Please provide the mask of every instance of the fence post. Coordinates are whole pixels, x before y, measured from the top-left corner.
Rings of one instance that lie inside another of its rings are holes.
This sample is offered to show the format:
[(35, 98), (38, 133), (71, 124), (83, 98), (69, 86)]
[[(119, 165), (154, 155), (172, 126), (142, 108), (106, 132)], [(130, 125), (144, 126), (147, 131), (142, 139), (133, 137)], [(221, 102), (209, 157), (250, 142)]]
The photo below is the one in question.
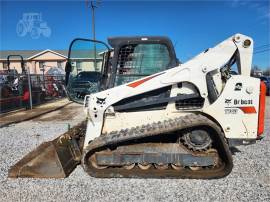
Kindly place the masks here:
[(27, 67), (27, 70), (28, 82), (29, 96), (30, 100), (29, 98), (30, 106), (31, 111), (32, 109), (32, 92), (31, 83), (31, 79), (29, 67)]

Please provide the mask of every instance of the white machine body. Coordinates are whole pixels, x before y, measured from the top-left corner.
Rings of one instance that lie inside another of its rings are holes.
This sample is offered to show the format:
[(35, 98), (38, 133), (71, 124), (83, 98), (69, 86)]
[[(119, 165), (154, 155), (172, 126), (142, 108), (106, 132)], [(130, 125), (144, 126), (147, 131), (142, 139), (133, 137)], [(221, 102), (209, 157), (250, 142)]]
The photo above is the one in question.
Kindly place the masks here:
[[(85, 96), (84, 106), (88, 117), (87, 129), (84, 144), (84, 148), (93, 140), (102, 134), (122, 128), (130, 128), (145, 124), (185, 115), (189, 113), (202, 113), (214, 120), (219, 124), (223, 131), (226, 138), (247, 139), (257, 139), (260, 87), (260, 80), (255, 78), (250, 77), (253, 48), (253, 41), (251, 38), (241, 34), (237, 34), (222, 42), (216, 46), (205, 51), (185, 63), (171, 69), (125, 84), (100, 92)], [(124, 99), (167, 86), (171, 86), (171, 92), (170, 97), (174, 97), (178, 94), (190, 94), (198, 92), (201, 97), (205, 99), (203, 107), (197, 110), (182, 110), (176, 109), (174, 101), (170, 101), (165, 110), (155, 110), (131, 112), (115, 112), (112, 105)], [(221, 69), (237, 52), (237, 64), (239, 75), (232, 75), (225, 83), (221, 77)], [(211, 74), (213, 79), (215, 90), (219, 95), (215, 101), (211, 103), (209, 96), (209, 90), (207, 84), (207, 74)], [(177, 87), (180, 82), (182, 87)]]

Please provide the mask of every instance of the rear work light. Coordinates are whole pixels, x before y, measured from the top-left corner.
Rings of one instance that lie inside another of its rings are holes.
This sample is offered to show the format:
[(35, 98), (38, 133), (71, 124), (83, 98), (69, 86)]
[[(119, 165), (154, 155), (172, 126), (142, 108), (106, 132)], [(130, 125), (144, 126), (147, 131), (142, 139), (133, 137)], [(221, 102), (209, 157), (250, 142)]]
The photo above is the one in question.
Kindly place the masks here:
[(262, 135), (264, 131), (264, 123), (265, 107), (266, 91), (266, 87), (265, 83), (261, 81), (260, 85), (260, 89), (259, 106), (258, 123), (258, 128), (257, 135), (258, 137)]

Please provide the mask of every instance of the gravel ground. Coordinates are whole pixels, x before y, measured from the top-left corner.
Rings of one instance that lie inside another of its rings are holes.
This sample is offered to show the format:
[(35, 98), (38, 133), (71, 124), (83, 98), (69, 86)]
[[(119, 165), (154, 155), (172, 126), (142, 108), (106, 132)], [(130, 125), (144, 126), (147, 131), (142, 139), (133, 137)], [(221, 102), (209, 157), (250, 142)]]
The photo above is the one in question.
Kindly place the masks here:
[(266, 119), (265, 138), (256, 144), (248, 146), (240, 146), (233, 156), (234, 160), (234, 167), (232, 173), (226, 178), (215, 180), (193, 180), (171, 179), (98, 179), (90, 177), (86, 174), (80, 165), (67, 179), (47, 180), (49, 179), (7, 179), (8, 168), (43, 141), (51, 139), (67, 130), (67, 123), (75, 124), (79, 122), (83, 117), (77, 113), (80, 109), (76, 104), (69, 105), (69, 109), (63, 109), (58, 112), (54, 112), (44, 116), (34, 121), (24, 122), (0, 129), (0, 151), (2, 155), (0, 157), (0, 191), (1, 201), (108, 201), (179, 201), (270, 201), (270, 130), (270, 99), (267, 99), (268, 104)]

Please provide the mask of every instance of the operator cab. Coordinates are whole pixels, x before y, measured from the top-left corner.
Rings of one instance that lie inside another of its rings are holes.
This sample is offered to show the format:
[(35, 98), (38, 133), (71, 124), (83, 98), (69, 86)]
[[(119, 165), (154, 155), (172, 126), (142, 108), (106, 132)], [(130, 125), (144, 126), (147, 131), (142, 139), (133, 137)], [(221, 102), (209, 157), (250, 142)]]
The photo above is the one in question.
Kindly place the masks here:
[(107, 40), (110, 46), (100, 41), (85, 39), (77, 39), (73, 40), (69, 48), (68, 61), (66, 65), (66, 82), (68, 95), (70, 99), (76, 102), (82, 103), (84, 99), (85, 95), (97, 92), (133, 81), (152, 74), (177, 66), (179, 63), (176, 57), (172, 43), (168, 37), (156, 37), (140, 36), (138, 37), (112, 37)]

